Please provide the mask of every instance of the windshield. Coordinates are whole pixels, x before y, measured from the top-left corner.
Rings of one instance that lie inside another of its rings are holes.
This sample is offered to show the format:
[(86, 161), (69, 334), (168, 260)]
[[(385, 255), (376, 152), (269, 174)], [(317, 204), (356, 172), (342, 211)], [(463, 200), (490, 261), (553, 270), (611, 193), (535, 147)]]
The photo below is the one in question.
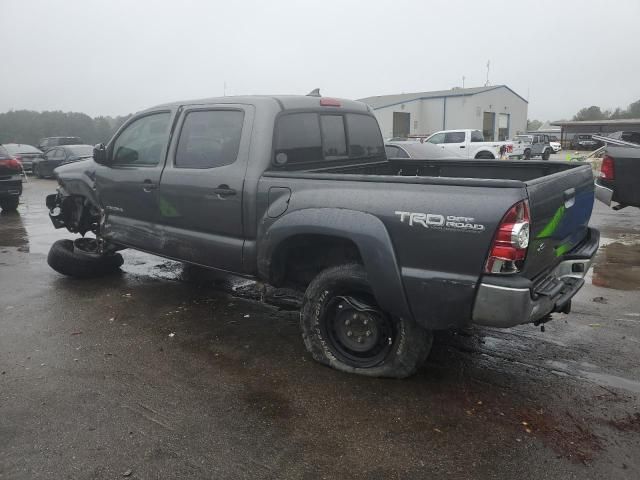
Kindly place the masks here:
[(89, 145), (82, 145), (80, 146), (75, 146), (67, 147), (67, 150), (71, 152), (74, 156), (93, 156), (93, 147)]
[(5, 144), (4, 147), (8, 152), (12, 154), (29, 153), (42, 153), (40, 150), (30, 145), (20, 144)]
[(514, 141), (521, 142), (531, 142), (532, 138), (533, 137), (521, 135), (518, 135), (514, 137)]

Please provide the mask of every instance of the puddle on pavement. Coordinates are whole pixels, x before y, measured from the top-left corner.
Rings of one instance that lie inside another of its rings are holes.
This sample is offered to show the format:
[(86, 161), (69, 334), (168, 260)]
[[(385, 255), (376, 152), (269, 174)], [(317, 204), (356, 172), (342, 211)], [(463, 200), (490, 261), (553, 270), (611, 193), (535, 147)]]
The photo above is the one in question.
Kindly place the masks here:
[(30, 248), (29, 237), (21, 215), (15, 212), (8, 213), (0, 213), (0, 248), (5, 247), (14, 247), (23, 252), (29, 252)]
[(591, 275), (593, 285), (601, 287), (622, 290), (640, 290), (640, 234), (622, 234), (615, 238), (601, 237), (601, 246), (594, 263)]
[[(575, 365), (571, 365), (567, 362), (555, 360), (547, 360), (546, 364), (551, 368), (553, 372), (565, 376), (582, 378), (603, 387), (610, 387), (629, 391), (640, 395), (640, 382), (626, 378), (598, 371), (594, 371), (598, 367), (595, 365), (582, 363)], [(578, 368), (579, 365), (587, 369)]]

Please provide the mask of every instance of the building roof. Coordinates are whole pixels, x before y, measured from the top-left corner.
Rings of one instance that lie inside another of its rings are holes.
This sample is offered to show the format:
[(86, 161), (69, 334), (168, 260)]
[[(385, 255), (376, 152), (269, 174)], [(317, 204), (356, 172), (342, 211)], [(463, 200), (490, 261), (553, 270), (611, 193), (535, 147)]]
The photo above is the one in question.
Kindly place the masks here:
[(464, 88), (456, 88), (445, 90), (426, 92), (421, 92), (391, 95), (375, 96), (364, 98), (357, 100), (371, 106), (374, 110), (403, 103), (406, 103), (417, 100), (433, 98), (440, 98), (460, 96), (469, 96), (501, 88), (505, 88), (524, 101), (529, 102), (505, 85), (495, 85), (495, 86)]
[(582, 121), (559, 121), (551, 122), (551, 125), (564, 127), (569, 126), (582, 126), (605, 125), (625, 125), (634, 124), (632, 125), (640, 124), (640, 118), (633, 119), (622, 119), (604, 120)]

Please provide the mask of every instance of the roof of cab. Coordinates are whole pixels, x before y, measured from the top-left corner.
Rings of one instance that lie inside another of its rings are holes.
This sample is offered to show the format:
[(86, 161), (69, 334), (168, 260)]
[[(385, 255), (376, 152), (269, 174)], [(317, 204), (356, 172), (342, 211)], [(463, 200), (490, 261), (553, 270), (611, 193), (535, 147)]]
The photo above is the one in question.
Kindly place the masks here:
[[(159, 105), (146, 110), (155, 110), (165, 107), (174, 107), (188, 105), (231, 104), (269, 105), (280, 110), (299, 109), (313, 109), (321, 107), (320, 100), (328, 97), (323, 97), (303, 95), (275, 95), (271, 96), (261, 95), (250, 95), (246, 96), (232, 96), (216, 97), (194, 100), (173, 102)], [(370, 112), (370, 107), (363, 103), (351, 100), (329, 97), (340, 102), (340, 108), (365, 112)], [(323, 108), (337, 108), (328, 106)]]

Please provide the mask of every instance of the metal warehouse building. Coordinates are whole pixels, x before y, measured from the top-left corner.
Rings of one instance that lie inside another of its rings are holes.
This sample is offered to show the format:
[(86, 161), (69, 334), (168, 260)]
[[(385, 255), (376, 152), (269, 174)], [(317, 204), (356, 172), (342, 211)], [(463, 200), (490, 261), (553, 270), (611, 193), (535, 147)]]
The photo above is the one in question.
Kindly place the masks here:
[(406, 137), (414, 135), (426, 135), (440, 130), (468, 128), (482, 130), (486, 141), (505, 140), (516, 134), (525, 132), (527, 124), (528, 102), (522, 97), (505, 85), (471, 88), (455, 88), (448, 90), (368, 97), (358, 100), (371, 106), (378, 120), (384, 137)]
[(629, 131), (640, 132), (640, 119), (617, 119), (613, 120), (581, 121), (560, 121), (552, 122), (551, 125), (557, 126), (561, 127), (561, 142), (564, 148), (569, 148), (571, 141), (575, 135), (582, 134), (592, 134), (607, 135), (614, 132), (621, 131)]

